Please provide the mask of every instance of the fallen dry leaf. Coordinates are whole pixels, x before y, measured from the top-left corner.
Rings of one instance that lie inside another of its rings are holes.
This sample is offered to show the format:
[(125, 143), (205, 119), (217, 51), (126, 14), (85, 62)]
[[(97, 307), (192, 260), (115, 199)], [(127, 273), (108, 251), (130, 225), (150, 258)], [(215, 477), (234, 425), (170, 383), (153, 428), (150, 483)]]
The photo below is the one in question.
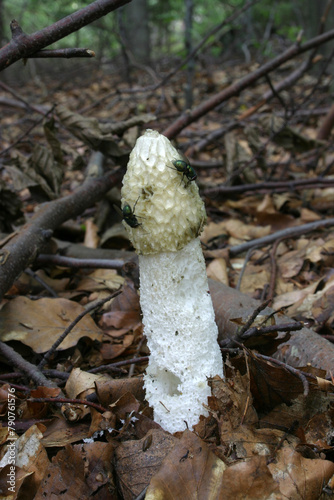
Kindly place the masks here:
[[(2, 322), (2, 329), (0, 337), (3, 342), (7, 342), (11, 340), (17, 340), (29, 346), (37, 353), (43, 353), (49, 350), (54, 343), (77, 316), (84, 311), (83, 307), (75, 302), (64, 299), (53, 299), (45, 298), (34, 301), (20, 296), (6, 303), (0, 311), (0, 319)], [(80, 338), (86, 336), (94, 340), (102, 341), (102, 333), (88, 313), (81, 320), (72, 330), (58, 348), (60, 350), (64, 350), (76, 345)]]
[(81, 455), (70, 445), (66, 445), (64, 449), (60, 451), (53, 457), (52, 462), (49, 466), (36, 494), (35, 500), (43, 500), (46, 498), (53, 498), (61, 496), (64, 498), (83, 500), (90, 498), (90, 488), (85, 479), (85, 465)]
[[(41, 442), (42, 434), (36, 425), (32, 425), (24, 434), (14, 441), (9, 441), (10, 444), (15, 443), (15, 465), (16, 469), (15, 490), (15, 494), (12, 498), (17, 498), (17, 495), (23, 494), (29, 487), (29, 493), (33, 498), (49, 466), (49, 460), (45, 448)], [(0, 463), (0, 467), (5, 467), (9, 460), (11, 451), (9, 449), (2, 458)], [(21, 479), (18, 484), (17, 481), (20, 477), (17, 473), (20, 471)], [(2, 493), (8, 488), (9, 484), (7, 484), (6, 489), (2, 489)], [(28, 477), (28, 482), (24, 480)]]
[(246, 461), (241, 461), (230, 467), (225, 470), (223, 475), (221, 488), (222, 492), (221, 496), (212, 497), (212, 500), (240, 500), (244, 499), (251, 500), (283, 500), (277, 482), (272, 475), (267, 464), (267, 458), (264, 456), (255, 456)]
[(90, 292), (94, 291), (107, 289), (111, 291), (111, 292), (117, 290), (124, 282), (124, 278), (123, 278), (117, 274), (117, 271), (110, 269), (96, 269), (88, 274), (79, 282), (77, 286), (77, 290), (86, 290)]
[(227, 285), (229, 284), (229, 280), (228, 276), (226, 260), (222, 258), (218, 258), (220, 259), (214, 259), (207, 267), (207, 276), (210, 278), (223, 283)]
[(185, 500), (201, 499), (212, 500), (224, 499), (224, 491), (222, 485), (222, 481), (223, 473), (226, 468), (225, 463), (212, 453), (207, 444), (193, 433), (187, 430), (183, 434), (180, 440), (176, 442), (173, 448), (164, 459), (159, 470), (152, 478), (145, 497), (146, 500), (174, 500), (178, 498)]
[(329, 480), (334, 473), (334, 463), (327, 460), (317, 459), (311, 459), (305, 458), (290, 446), (286, 446), (279, 450), (276, 456), (276, 461), (269, 464), (268, 466), (274, 478), (279, 484), (279, 488), (284, 498), (291, 500), (313, 500), (319, 498), (322, 492), (324, 486)]
[[(116, 462), (115, 467), (119, 480), (121, 490), (124, 500), (132, 500), (142, 492), (149, 483), (152, 477), (160, 468), (163, 461), (168, 454), (178, 443), (177, 438), (162, 430), (152, 429), (145, 437), (140, 440), (123, 442), (115, 451), (115, 456)], [(150, 497), (153, 498), (161, 498), (159, 497)]]

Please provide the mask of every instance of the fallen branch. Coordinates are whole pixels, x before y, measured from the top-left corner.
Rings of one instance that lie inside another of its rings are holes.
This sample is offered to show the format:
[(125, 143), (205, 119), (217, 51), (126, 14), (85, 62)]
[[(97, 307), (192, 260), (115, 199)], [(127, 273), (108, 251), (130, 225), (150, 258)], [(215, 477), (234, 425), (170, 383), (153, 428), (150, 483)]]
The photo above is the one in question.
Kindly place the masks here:
[(46, 243), (51, 237), (54, 230), (67, 220), (82, 214), (84, 210), (100, 200), (102, 196), (122, 179), (124, 172), (122, 168), (103, 177), (96, 179), (92, 178), (88, 180), (72, 194), (60, 199), (44, 204), (36, 214), (4, 247), (0, 249), (0, 300), (9, 289), (18, 277), (36, 258), (38, 254), (42, 252)]
[(287, 228), (276, 232), (266, 236), (248, 241), (239, 245), (234, 246), (229, 248), (229, 253), (230, 257), (234, 257), (239, 254), (247, 251), (251, 248), (256, 247), (263, 247), (273, 243), (278, 239), (285, 238), (283, 239), (298, 237), (302, 235), (325, 227), (334, 226), (334, 218), (330, 218), (301, 225), (301, 226)]
[(242, 78), (192, 110), (185, 113), (175, 121), (168, 128), (164, 130), (163, 134), (170, 139), (174, 138), (187, 126), (205, 115), (216, 107), (232, 97), (239, 94), (243, 90), (253, 84), (259, 79), (274, 70), (287, 61), (311, 49), (329, 41), (334, 38), (334, 29), (307, 41), (303, 44), (296, 43), (274, 59), (270, 60), (258, 69)]
[(112, 269), (121, 270), (125, 262), (124, 260), (120, 259), (85, 259), (66, 257), (58, 255), (50, 254), (40, 254), (36, 259), (35, 263), (40, 266), (46, 266), (51, 265), (63, 267), (85, 269)]
[(279, 193), (277, 192), (295, 191), (307, 189), (326, 188), (334, 186), (334, 179), (332, 178), (315, 177), (314, 178), (286, 181), (271, 181), (240, 185), (232, 186), (218, 186), (214, 188), (209, 188), (205, 190), (203, 194), (211, 198), (218, 195), (224, 198), (238, 194), (250, 192), (254, 195), (254, 192), (264, 194), (268, 192)]
[(57, 384), (47, 379), (38, 369), (35, 365), (27, 361), (18, 353), (14, 349), (8, 345), (0, 341), (0, 353), (5, 359), (7, 364), (13, 366), (20, 371), (26, 375), (30, 380), (34, 381), (36, 385), (48, 387), (53, 388), (58, 388)]

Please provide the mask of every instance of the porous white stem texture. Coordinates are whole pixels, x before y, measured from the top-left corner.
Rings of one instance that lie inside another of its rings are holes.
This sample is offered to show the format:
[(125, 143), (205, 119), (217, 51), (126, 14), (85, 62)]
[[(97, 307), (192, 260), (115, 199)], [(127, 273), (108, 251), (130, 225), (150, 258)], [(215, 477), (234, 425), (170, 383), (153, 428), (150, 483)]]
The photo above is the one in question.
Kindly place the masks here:
[(207, 404), (207, 397), (211, 394), (207, 379), (216, 375), (223, 376), (222, 357), (217, 341), (218, 333), (211, 298), (209, 294), (205, 264), (199, 240), (197, 237), (179, 251), (139, 257), (140, 273), (140, 300), (150, 356), (149, 365), (144, 378), (147, 400), (154, 409), (154, 420), (171, 433), (185, 429), (187, 424), (190, 429), (199, 421), (200, 415), (208, 415), (202, 403)]
[(143, 314), (144, 332), (147, 338), (150, 351), (150, 359), (144, 380), (147, 400), (154, 411), (154, 419), (166, 430), (172, 433), (184, 430), (188, 424), (189, 429), (199, 421), (200, 415), (208, 415), (204, 406), (210, 393), (207, 379), (216, 375), (223, 377), (223, 367), (221, 354), (217, 341), (218, 331), (215, 323), (212, 303), (209, 293), (204, 259), (198, 237), (206, 218), (205, 209), (195, 182), (190, 182), (184, 174), (174, 168), (173, 161), (182, 158), (167, 138), (155, 131), (148, 130), (137, 142), (131, 154), (122, 187), (122, 207), (129, 205), (138, 223), (133, 227), (124, 221), (131, 240), (139, 256), (140, 284), (140, 301)]

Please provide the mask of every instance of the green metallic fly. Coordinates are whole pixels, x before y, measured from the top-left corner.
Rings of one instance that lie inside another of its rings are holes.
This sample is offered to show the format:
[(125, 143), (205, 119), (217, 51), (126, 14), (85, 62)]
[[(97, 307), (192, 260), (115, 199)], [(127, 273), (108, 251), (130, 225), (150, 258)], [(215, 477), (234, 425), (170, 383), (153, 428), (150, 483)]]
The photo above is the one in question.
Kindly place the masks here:
[(123, 219), (130, 227), (135, 228), (142, 225), (143, 224), (139, 223), (137, 217), (134, 212), (135, 212), (135, 208), (137, 203), (139, 199), (139, 197), (138, 197), (132, 209), (129, 204), (126, 203), (121, 210), (115, 204), (114, 206), (118, 213), (119, 212)]
[[(173, 164), (175, 168), (174, 169), (181, 173), (182, 173), (182, 181), (185, 176), (188, 179), (189, 183), (197, 178), (197, 175), (193, 167), (189, 164), (189, 160), (185, 157), (182, 155), (183, 159), (177, 159), (172, 161)], [(171, 168), (173, 167), (168, 167)]]

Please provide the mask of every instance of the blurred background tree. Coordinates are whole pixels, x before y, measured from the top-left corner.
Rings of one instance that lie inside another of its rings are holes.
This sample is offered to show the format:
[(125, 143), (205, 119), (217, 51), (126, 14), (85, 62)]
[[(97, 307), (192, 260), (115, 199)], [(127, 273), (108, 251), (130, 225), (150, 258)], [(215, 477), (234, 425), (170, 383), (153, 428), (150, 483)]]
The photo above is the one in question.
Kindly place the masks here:
[[(95, 51), (97, 65), (107, 65), (116, 58), (127, 67), (136, 64), (150, 64), (158, 71), (164, 70), (174, 61), (182, 60), (189, 51), (190, 36), (192, 46), (196, 46), (209, 31), (247, 3), (247, 0), (205, 0), (192, 0), (192, 13), (189, 18), (189, 3), (185, 0), (133, 0), (130, 4), (58, 42), (56, 47), (86, 47)], [(259, 62), (280, 52), (295, 40), (299, 32), (303, 31), (305, 39), (318, 33), (321, 16), (332, 0), (294, 0), (281, 0), (274, 2), (270, 0), (259, 0), (210, 38), (196, 58), (196, 62), (204, 65), (225, 60), (248, 63), (255, 59)], [(26, 33), (31, 33), (51, 24), (55, 21), (86, 5), (84, 1), (62, 0), (55, 2), (45, 2), (41, 0), (0, 0), (0, 38), (3, 44), (10, 39), (9, 22), (15, 18)], [(35, 62), (38, 68), (44, 69), (63, 64), (63, 61), (44, 61)], [(334, 9), (332, 9), (325, 25), (332, 26), (334, 18)], [(330, 55), (331, 43), (324, 46), (325, 55)], [(188, 29), (186, 30), (186, 19), (188, 19)]]

